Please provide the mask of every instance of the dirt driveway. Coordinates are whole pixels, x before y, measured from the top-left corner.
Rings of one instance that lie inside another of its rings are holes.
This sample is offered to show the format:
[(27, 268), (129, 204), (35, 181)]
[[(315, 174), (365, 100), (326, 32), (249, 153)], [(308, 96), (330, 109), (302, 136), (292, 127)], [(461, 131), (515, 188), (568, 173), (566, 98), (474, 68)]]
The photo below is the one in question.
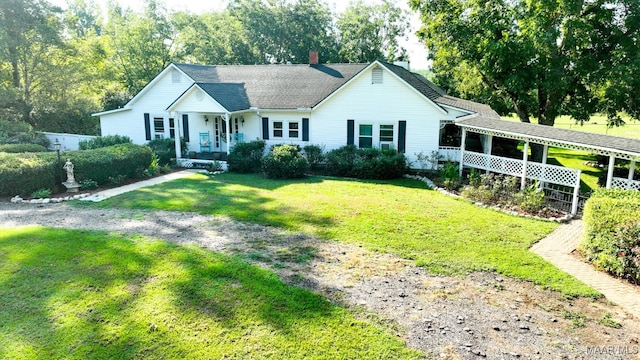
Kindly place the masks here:
[(155, 212), (121, 209), (97, 209), (75, 208), (65, 204), (32, 205), (1, 202), (0, 207), (0, 227), (39, 225), (75, 229), (90, 229), (141, 234), (182, 244), (196, 244), (214, 251), (240, 255), (251, 262), (276, 272), (285, 282), (321, 293), (333, 301), (349, 307), (359, 316), (380, 324), (406, 341), (408, 346), (422, 350), (428, 358), (463, 359), (640, 359), (640, 325), (638, 320), (605, 300), (566, 299), (558, 293), (542, 289), (529, 283), (502, 277), (494, 273), (475, 272), (464, 276), (448, 277), (430, 275), (409, 261), (387, 254), (373, 253), (354, 245), (325, 241), (302, 234), (290, 234), (275, 228), (237, 222), (223, 217), (211, 217), (189, 213)]

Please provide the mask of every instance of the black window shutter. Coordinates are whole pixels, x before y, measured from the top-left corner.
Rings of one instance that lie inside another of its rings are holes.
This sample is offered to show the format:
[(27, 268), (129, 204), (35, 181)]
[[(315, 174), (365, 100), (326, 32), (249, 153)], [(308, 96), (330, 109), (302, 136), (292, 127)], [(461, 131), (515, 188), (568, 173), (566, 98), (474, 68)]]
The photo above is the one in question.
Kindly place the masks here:
[(262, 120), (262, 126), (263, 138), (264, 140), (268, 140), (269, 138), (269, 120), (267, 117), (263, 117)]
[(189, 125), (188, 118), (188, 114), (183, 114), (182, 117), (183, 133), (183, 138), (184, 138), (186, 142), (190, 142), (189, 131)]
[(302, 141), (309, 141), (309, 119), (307, 118), (302, 118)]
[(399, 121), (399, 126), (398, 147), (398, 151), (402, 153), (404, 153), (406, 149), (406, 121)]
[(144, 122), (145, 130), (146, 140), (151, 140), (151, 133), (150, 118), (149, 113), (144, 113)]
[(347, 120), (347, 145), (353, 145), (354, 143), (354, 137), (355, 121), (353, 120)]

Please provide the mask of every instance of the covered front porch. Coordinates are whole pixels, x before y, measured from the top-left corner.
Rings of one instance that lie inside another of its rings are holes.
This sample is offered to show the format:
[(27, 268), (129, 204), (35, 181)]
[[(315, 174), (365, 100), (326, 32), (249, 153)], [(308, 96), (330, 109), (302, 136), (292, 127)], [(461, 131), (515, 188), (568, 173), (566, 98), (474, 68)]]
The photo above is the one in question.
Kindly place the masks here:
[[(460, 148), (446, 147), (449, 156), (456, 155), (460, 165), (460, 175), (464, 167), (521, 177), (521, 188), (525, 187), (527, 179), (537, 181), (542, 185), (553, 184), (572, 189), (570, 213), (575, 215), (578, 211), (581, 170), (547, 164), (548, 150), (550, 146), (583, 151), (608, 157), (609, 161), (606, 184), (606, 188), (616, 188), (640, 190), (640, 180), (634, 178), (636, 163), (640, 157), (640, 141), (636, 140), (605, 135), (594, 134), (533, 124), (515, 122), (486, 118), (476, 115), (472, 115), (455, 120), (455, 125), (461, 129), (460, 138)], [(498, 138), (524, 142), (524, 147), (521, 159), (492, 154), (494, 138)], [(616, 159), (626, 160), (630, 162), (630, 168), (627, 178), (613, 177)], [(532, 144), (538, 144), (543, 147), (541, 162), (534, 162), (529, 159), (529, 150)], [(470, 135), (479, 140), (469, 145)], [(555, 196), (560, 191), (554, 191)]]

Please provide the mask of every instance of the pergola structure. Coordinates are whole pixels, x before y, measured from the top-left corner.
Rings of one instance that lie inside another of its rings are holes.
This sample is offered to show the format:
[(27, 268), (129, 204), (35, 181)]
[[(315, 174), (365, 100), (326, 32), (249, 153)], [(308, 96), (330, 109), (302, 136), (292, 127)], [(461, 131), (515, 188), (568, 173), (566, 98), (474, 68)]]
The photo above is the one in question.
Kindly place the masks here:
[[(606, 184), (607, 188), (619, 188), (640, 190), (640, 182), (633, 179), (636, 163), (640, 158), (640, 141), (632, 139), (613, 136), (589, 133), (534, 124), (508, 121), (485, 117), (475, 114), (456, 119), (455, 124), (462, 128), (462, 137), (460, 150), (460, 174), (464, 166), (504, 174), (521, 177), (523, 189), (527, 179), (538, 180), (542, 183), (551, 183), (573, 187), (574, 193), (571, 213), (575, 215), (577, 211), (580, 180), (580, 170), (546, 164), (549, 146), (584, 151), (609, 157), (609, 164)], [(507, 158), (491, 155), (493, 137), (498, 137), (522, 141), (524, 142), (523, 160)], [(478, 133), (483, 136), (483, 153), (472, 152), (464, 149), (468, 132)], [(631, 167), (627, 178), (614, 178), (613, 172), (616, 159), (630, 160)], [(528, 154), (530, 143), (540, 144), (544, 147), (542, 163), (528, 161)]]

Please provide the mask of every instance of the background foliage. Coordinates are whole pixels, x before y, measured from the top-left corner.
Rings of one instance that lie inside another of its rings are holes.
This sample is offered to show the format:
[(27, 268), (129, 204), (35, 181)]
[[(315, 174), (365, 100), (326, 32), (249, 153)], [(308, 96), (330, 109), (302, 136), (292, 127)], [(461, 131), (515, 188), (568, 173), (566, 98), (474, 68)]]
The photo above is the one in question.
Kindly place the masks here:
[(171, 62), (225, 64), (306, 63), (310, 49), (321, 53), (321, 62), (369, 62), (375, 60), (404, 60), (407, 52), (397, 44), (406, 29), (403, 12), (389, 0), (385, 0), (379, 5), (369, 5), (359, 1), (352, 3), (342, 15), (334, 14), (327, 3), (320, 0), (270, 1), (233, 0), (221, 11), (204, 13), (170, 12), (161, 0), (145, 0), (143, 11), (135, 11), (116, 2), (109, 2), (105, 17), (96, 0), (69, 0), (65, 9), (53, 5), (47, 0), (1, 0), (0, 5), (0, 121), (29, 124), (31, 130), (98, 135), (100, 130), (97, 118), (91, 117), (92, 113), (121, 107)]

